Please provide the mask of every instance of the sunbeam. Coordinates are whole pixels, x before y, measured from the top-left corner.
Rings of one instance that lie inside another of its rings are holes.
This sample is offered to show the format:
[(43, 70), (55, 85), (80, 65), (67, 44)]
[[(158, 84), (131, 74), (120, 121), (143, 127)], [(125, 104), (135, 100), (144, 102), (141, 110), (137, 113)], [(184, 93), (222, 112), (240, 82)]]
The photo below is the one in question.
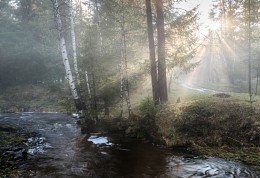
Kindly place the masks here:
[[(233, 49), (230, 46), (227, 41), (223, 40), (217, 30), (220, 26), (217, 24), (212, 24), (212, 28), (216, 30), (212, 30), (208, 36), (204, 41), (205, 46), (201, 47), (198, 51), (199, 51), (195, 58), (192, 60), (196, 61), (200, 61), (199, 66), (194, 69), (191, 73), (185, 76), (185, 80), (182, 82), (190, 86), (195, 86), (209, 88), (223, 88), (223, 86), (227, 88), (231, 84), (230, 82), (231, 80), (228, 72), (230, 69), (230, 63), (234, 63), (236, 56)], [(232, 57), (230, 58), (226, 57), (225, 53), (227, 53)], [(230, 59), (234, 59), (231, 62)]]

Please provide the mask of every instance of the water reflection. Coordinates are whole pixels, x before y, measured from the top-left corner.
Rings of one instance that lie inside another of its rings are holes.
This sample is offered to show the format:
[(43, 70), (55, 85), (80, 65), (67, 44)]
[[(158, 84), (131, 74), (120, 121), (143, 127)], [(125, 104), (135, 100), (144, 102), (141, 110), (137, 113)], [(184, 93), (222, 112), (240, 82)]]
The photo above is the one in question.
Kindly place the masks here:
[(145, 177), (175, 178), (202, 178), (206, 177), (219, 178), (259, 178), (258, 173), (251, 167), (244, 165), (241, 163), (211, 157), (207, 159), (200, 159), (199, 157), (185, 156), (180, 156), (179, 153), (172, 150), (168, 150), (155, 147), (149, 144), (134, 140), (129, 140), (125, 139), (118, 142), (114, 142), (116, 146), (108, 148), (104, 148), (99, 152), (105, 151), (109, 154), (99, 157), (99, 161), (94, 164), (97, 177), (122, 177), (126, 178)]
[(69, 115), (54, 113), (24, 113), (6, 114), (0, 114), (0, 124), (18, 125), (26, 130), (38, 133), (29, 139), (27, 144), (31, 145), (29, 152), (35, 156), (27, 169), (32, 173), (27, 177), (52, 178), (83, 178), (90, 177), (105, 178), (109, 177), (116, 178), (141, 178), (145, 177), (170, 178), (202, 178), (206, 177), (221, 178), (259, 178), (259, 172), (254, 167), (245, 165), (241, 163), (216, 158), (202, 159), (198, 157), (192, 157), (182, 156), (186, 153), (181, 153), (177, 151), (158, 148), (150, 144), (116, 135), (104, 135), (94, 134), (90, 136), (85, 136), (80, 134), (80, 129), (76, 124), (76, 120)]

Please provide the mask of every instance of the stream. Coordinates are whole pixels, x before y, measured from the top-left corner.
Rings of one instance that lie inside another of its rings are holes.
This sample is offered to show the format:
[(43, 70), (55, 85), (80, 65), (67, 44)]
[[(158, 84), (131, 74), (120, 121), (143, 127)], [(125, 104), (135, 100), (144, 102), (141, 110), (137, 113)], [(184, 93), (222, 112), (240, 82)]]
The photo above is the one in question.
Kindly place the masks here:
[(221, 178), (256, 178), (260, 177), (260, 171), (259, 167), (250, 166), (237, 162), (211, 157), (207, 159), (201, 159), (198, 157), (188, 156), (179, 151), (159, 148), (150, 144), (141, 142), (137, 140), (122, 137), (115, 135), (101, 135), (97, 133), (90, 136), (82, 135), (79, 128), (76, 123), (76, 119), (69, 115), (58, 113), (0, 113), (0, 124), (6, 124), (18, 126), (29, 132), (34, 132), (38, 134), (28, 139), (27, 143), (30, 147), (28, 151), (29, 156), (28, 164), (25, 168), (29, 173), (28, 177), (45, 178), (83, 178), (90, 177), (105, 178), (109, 177), (114, 178), (146, 178), (150, 177), (165, 178), (204, 178), (208, 177)]

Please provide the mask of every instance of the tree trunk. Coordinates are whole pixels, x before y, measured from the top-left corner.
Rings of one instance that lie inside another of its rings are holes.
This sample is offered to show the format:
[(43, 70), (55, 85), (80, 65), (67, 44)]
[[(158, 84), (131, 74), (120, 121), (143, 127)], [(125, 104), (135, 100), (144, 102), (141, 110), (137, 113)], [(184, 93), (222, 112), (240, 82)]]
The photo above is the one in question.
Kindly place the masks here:
[(160, 100), (161, 103), (169, 101), (168, 100), (167, 86), (166, 71), (165, 52), (165, 34), (164, 23), (163, 0), (156, 0), (156, 5), (157, 21), (157, 25), (158, 51), (158, 87), (159, 92)]
[(251, 84), (252, 86), (251, 81), (251, 17), (250, 19), (251, 15), (251, 0), (249, 0), (248, 3), (248, 83), (249, 91), (248, 89), (250, 100), (251, 103), (252, 101), (252, 88)]
[(77, 84), (80, 85), (80, 79), (78, 67), (77, 57), (76, 46), (76, 39), (75, 35), (74, 22), (73, 7), (72, 4), (72, 0), (68, 0), (69, 11), (70, 15), (69, 13), (70, 19), (70, 27), (72, 42), (73, 58), (74, 69), (76, 76)]
[(126, 39), (125, 34), (124, 21), (121, 29), (121, 55), (122, 65), (123, 75), (124, 73), (123, 77), (124, 93), (127, 105), (129, 117), (130, 118), (132, 114), (131, 101), (130, 103), (129, 92), (128, 75), (127, 61), (126, 52)]
[(256, 96), (258, 93), (258, 88), (259, 80), (260, 70), (259, 66), (260, 68), (260, 61), (258, 58), (258, 62), (257, 71), (256, 78), (257, 80), (256, 81), (255, 94)]
[(86, 82), (87, 88), (87, 92), (89, 96), (89, 100), (90, 99), (92, 98), (91, 93), (90, 87), (88, 73), (86, 69), (85, 74)]
[(124, 91), (123, 76), (123, 68), (122, 57), (121, 59), (121, 63), (119, 68), (120, 72), (120, 109), (121, 109), (120, 113), (120, 117), (124, 116), (123, 115), (123, 109), (124, 97), (124, 93), (123, 89)]
[[(121, 95), (120, 93), (121, 103), (121, 112), (120, 114), (122, 118), (123, 110), (123, 103), (124, 99), (125, 99), (127, 106), (129, 118), (132, 116), (132, 111), (131, 104), (129, 96), (129, 92), (128, 77), (127, 57), (126, 52), (126, 42), (125, 23), (125, 17), (124, 10), (123, 10), (121, 18), (121, 22), (120, 27), (121, 25), (121, 45), (120, 43), (121, 48), (120, 50), (121, 54), (121, 58), (120, 73), (120, 87)], [(123, 9), (124, 7), (124, 2), (125, 1), (121, 0), (122, 4)]]
[(146, 0), (146, 6), (147, 24), (148, 35), (149, 45), (150, 61), (151, 75), (152, 87), (153, 99), (156, 104), (158, 104), (159, 100), (158, 92), (157, 85), (158, 87), (157, 74), (157, 68), (156, 63), (155, 50), (154, 39), (154, 35), (152, 21), (152, 13), (151, 4), (151, 0)]
[(60, 48), (62, 56), (62, 59), (65, 67), (66, 77), (67, 81), (68, 79), (70, 89), (72, 94), (72, 96), (75, 102), (76, 109), (80, 109), (78, 108), (79, 98), (76, 88), (75, 83), (76, 82), (74, 82), (72, 73), (70, 67), (67, 52), (66, 46), (64, 33), (62, 25), (60, 13), (59, 8), (58, 0), (52, 0), (54, 9), (54, 13), (55, 19), (57, 26), (59, 34), (59, 38)]
[(101, 23), (100, 14), (98, 6), (98, 4), (97, 0), (95, 0), (95, 7), (97, 18), (97, 28), (99, 35), (99, 52), (102, 57), (103, 49), (103, 40), (101, 28)]
[(95, 79), (93, 69), (92, 72), (92, 79), (93, 93), (93, 99), (92, 97), (93, 101), (94, 115), (93, 113), (94, 117), (95, 124), (97, 124), (98, 120), (98, 109), (97, 104), (96, 89), (96, 85), (95, 81), (96, 83)]

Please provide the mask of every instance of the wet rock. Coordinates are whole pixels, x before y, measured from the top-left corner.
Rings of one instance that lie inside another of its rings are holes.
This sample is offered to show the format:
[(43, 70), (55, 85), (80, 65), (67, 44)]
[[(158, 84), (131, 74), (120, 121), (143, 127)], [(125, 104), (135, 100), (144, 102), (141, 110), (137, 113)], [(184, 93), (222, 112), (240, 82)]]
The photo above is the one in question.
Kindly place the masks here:
[(8, 146), (6, 147), (4, 147), (0, 148), (0, 153), (2, 153), (8, 151), (12, 149), (12, 147)]
[(3, 163), (9, 161), (25, 160), (27, 159), (27, 151), (23, 148), (11, 148), (9, 149), (5, 148), (3, 149), (2, 147), (1, 152), (1, 163), (5, 164)]
[(195, 155), (196, 156), (192, 155), (184, 155), (183, 158), (185, 160), (195, 159), (199, 159), (199, 156)]
[(14, 151), (8, 151), (10, 150), (6, 151), (5, 152), (1, 154), (1, 163), (4, 162), (8, 161), (13, 159), (15, 155)]
[(19, 150), (15, 152), (14, 160), (16, 161), (19, 160), (26, 160), (27, 158), (27, 151), (24, 149), (19, 149)]

